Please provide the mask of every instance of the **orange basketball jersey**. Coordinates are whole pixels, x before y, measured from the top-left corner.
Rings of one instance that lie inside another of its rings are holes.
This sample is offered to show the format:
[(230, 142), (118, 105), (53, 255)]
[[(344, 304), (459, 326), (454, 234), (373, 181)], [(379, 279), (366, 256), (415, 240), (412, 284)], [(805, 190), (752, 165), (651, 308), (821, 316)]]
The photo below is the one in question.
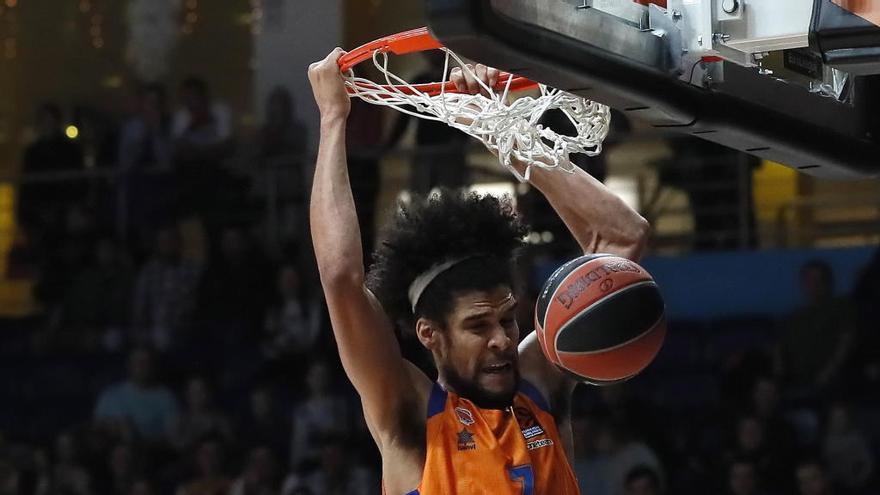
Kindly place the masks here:
[(566, 455), (554, 420), (544, 399), (531, 384), (522, 380), (512, 407), (506, 410), (479, 409), (471, 402), (435, 384), (429, 400), (427, 426), (427, 455), (421, 482), (418, 489), (406, 495), (579, 495), (577, 482)]

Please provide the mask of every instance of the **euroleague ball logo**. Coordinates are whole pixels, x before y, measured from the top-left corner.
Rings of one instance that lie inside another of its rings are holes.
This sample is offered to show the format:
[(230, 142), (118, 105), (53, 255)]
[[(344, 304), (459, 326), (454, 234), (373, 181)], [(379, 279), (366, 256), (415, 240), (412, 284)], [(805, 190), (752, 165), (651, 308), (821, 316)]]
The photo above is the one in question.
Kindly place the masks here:
[(637, 265), (631, 262), (623, 260), (618, 260), (606, 263), (580, 276), (571, 282), (566, 288), (559, 291), (556, 300), (566, 308), (570, 308), (575, 300), (582, 294), (595, 282), (599, 282), (599, 287), (604, 293), (612, 288), (614, 284), (613, 279), (607, 278), (611, 273), (624, 272), (640, 273), (641, 271)]

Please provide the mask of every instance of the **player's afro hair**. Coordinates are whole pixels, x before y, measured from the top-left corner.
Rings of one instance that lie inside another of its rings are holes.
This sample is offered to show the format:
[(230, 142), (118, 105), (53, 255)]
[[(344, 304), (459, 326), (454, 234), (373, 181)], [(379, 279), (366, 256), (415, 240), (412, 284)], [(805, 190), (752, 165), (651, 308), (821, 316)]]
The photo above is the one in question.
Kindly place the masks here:
[[(441, 190), (439, 194), (413, 199), (409, 205), (401, 203), (395, 216), (374, 254), (374, 261), (368, 275), (367, 284), (377, 297), (392, 320), (404, 334), (413, 334), (415, 321), (421, 316), (445, 325), (448, 313), (452, 310), (456, 293), (469, 290), (490, 290), (504, 284), (514, 287), (513, 264), (516, 253), (529, 229), (517, 216), (508, 198), (502, 199), (454, 190)], [(437, 264), (462, 257), (466, 259), (438, 276), (423, 293), (414, 312), (408, 299), (409, 287), (416, 278)]]

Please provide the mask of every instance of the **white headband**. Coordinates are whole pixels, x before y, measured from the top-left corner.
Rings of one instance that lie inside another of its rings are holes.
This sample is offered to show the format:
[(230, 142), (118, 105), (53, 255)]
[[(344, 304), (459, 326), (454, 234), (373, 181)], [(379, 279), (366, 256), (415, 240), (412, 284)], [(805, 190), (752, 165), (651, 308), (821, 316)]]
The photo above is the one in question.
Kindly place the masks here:
[(422, 295), (429, 285), (441, 274), (462, 262), (474, 256), (465, 256), (467, 257), (455, 258), (433, 266), (429, 269), (417, 277), (415, 279), (410, 286), (408, 292), (408, 297), (413, 313), (415, 313), (416, 307)]

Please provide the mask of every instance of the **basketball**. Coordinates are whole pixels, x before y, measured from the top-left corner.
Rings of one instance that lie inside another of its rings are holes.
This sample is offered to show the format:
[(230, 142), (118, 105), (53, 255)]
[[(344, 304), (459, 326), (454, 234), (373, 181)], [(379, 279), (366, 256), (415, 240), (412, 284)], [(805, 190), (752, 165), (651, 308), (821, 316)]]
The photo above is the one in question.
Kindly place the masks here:
[(609, 254), (593, 254), (579, 257), (564, 264), (553, 273), (546, 282), (536, 303), (536, 330), (541, 347), (548, 360), (583, 381), (598, 385), (614, 384), (632, 378), (650, 364), (663, 344), (666, 332), (664, 303), (659, 290), (651, 275), (635, 262)]

